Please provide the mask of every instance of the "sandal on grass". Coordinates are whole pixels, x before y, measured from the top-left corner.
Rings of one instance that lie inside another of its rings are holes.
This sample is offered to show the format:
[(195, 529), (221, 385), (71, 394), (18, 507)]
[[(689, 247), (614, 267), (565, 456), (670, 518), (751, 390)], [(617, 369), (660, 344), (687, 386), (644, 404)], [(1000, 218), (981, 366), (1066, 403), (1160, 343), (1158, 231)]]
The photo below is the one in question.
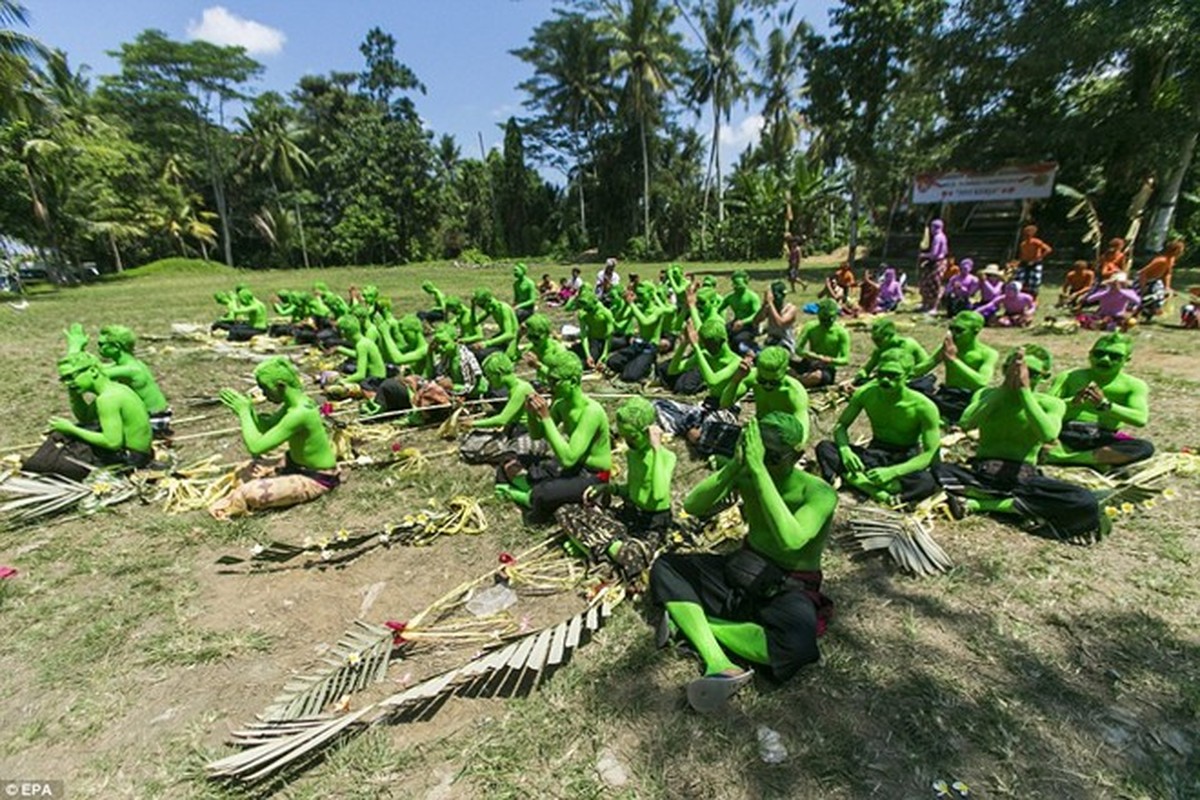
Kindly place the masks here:
[(753, 670), (748, 669), (736, 675), (713, 675), (700, 678), (689, 683), (686, 690), (688, 702), (694, 710), (703, 713), (710, 713), (719, 709), (743, 686), (751, 681), (754, 674)]

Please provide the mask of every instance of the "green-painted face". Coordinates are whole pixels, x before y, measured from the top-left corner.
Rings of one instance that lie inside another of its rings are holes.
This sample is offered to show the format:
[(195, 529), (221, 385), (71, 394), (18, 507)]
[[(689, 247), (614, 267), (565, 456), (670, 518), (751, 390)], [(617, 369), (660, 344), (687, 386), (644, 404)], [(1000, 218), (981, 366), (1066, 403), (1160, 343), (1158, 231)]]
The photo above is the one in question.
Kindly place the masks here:
[(625, 424), (618, 420), (617, 428), (619, 435), (625, 440), (631, 449), (638, 451), (642, 451), (648, 448), (650, 443), (648, 430), (642, 427)]
[(872, 328), (871, 333), (872, 342), (877, 346), (882, 346), (892, 341), (896, 334), (894, 327), (890, 326), (877, 326)]
[(764, 463), (770, 470), (791, 468), (795, 463), (798, 453), (785, 442), (781, 433), (774, 427), (764, 424), (760, 429), (762, 441), (764, 446)]
[(256, 379), (256, 383), (266, 399), (273, 403), (280, 403), (284, 401), (285, 387), (283, 383), (269, 384), (260, 379)]
[(756, 380), (757, 386), (767, 391), (772, 391), (777, 390), (781, 387), (786, 376), (786, 367), (779, 369), (772, 369), (768, 367), (759, 366)]
[(885, 364), (879, 368), (876, 374), (876, 382), (881, 388), (890, 393), (894, 392), (898, 393), (904, 383), (905, 375), (904, 371), (900, 367), (890, 364)]
[(237, 292), (238, 300), (244, 304), (250, 304), (254, 299), (254, 294), (247, 288), (243, 288)]
[(745, 275), (734, 275), (731, 280), (734, 290), (739, 291), (745, 290), (748, 285), (748, 281)]
[(559, 400), (564, 400), (568, 399), (577, 383), (574, 379), (568, 378), (563, 379), (551, 379), (551, 392), (554, 399)]
[(101, 356), (109, 360), (116, 360), (122, 351), (122, 349), (117, 343), (103, 337), (98, 340), (97, 349)]
[(1109, 342), (1095, 345), (1089, 353), (1089, 361), (1093, 370), (1103, 376), (1115, 376), (1123, 368), (1129, 357), (1128, 348), (1116, 343)]
[(60, 374), (60, 381), (69, 388), (81, 393), (88, 392), (93, 389), (97, 375), (97, 371), (94, 368), (91, 367), (80, 370), (76, 370), (65, 374)]

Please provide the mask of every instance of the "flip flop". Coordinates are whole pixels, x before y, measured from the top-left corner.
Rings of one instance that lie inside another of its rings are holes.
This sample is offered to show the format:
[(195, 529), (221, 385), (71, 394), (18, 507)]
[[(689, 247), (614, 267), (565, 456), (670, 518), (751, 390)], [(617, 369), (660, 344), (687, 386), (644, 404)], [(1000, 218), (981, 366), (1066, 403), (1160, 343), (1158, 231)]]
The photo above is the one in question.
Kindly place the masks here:
[(688, 701), (692, 708), (701, 713), (710, 713), (719, 709), (744, 685), (752, 680), (754, 674), (753, 670), (748, 669), (744, 672), (733, 676), (718, 675), (708, 676), (689, 682), (686, 691)]

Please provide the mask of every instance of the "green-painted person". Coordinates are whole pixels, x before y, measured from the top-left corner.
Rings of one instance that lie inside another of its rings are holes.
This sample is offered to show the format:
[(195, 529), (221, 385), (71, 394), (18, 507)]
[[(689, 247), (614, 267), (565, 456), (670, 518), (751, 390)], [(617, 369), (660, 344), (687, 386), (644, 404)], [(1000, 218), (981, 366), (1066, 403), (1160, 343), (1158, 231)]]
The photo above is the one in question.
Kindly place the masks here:
[(431, 347), (430, 369), (425, 376), (428, 380), (439, 384), (453, 396), (461, 398), (474, 398), (482, 395), (488, 390), (488, 383), (473, 351), (458, 340), (456, 328), (448, 323), (439, 323), (434, 329)]
[(485, 311), (477, 306), (474, 302), (468, 307), (463, 301), (456, 297), (451, 297), (446, 299), (446, 316), (453, 319), (453, 323), (458, 329), (458, 341), (462, 344), (469, 347), (481, 342), (484, 338), (483, 321), (487, 315)]
[(524, 363), (538, 372), (539, 376), (544, 372), (544, 365), (551, 355), (558, 352), (565, 351), (563, 344), (552, 336), (550, 319), (543, 314), (531, 314), (524, 323), (524, 337), (529, 346), (523, 348), (521, 358)]
[(721, 408), (721, 399), (728, 384), (732, 381), (740, 363), (739, 357), (729, 347), (725, 323), (718, 318), (706, 321), (697, 334), (690, 322), (685, 328), (666, 372), (666, 381), (674, 377), (674, 391), (681, 394), (691, 388), (693, 371), (699, 375), (702, 387), (708, 392), (701, 404), (688, 404), (668, 399), (655, 399), (654, 404), (663, 428), (673, 434), (685, 436), (688, 442), (702, 455), (712, 455), (732, 446), (734, 438), (741, 433), (737, 430), (737, 409)]
[(373, 284), (365, 284), (355, 297), (355, 305), (361, 305), (366, 306), (368, 313), (373, 313), (375, 310), (380, 297), (380, 292), (377, 286)]
[(350, 343), (353, 350), (353, 371), (343, 377), (340, 382), (346, 384), (356, 384), (367, 390), (374, 390), (387, 376), (387, 370), (379, 346), (362, 333), (359, 320), (355, 315), (349, 314), (339, 319), (337, 324), (338, 330), (343, 339)]
[(460, 455), (466, 463), (500, 465), (519, 455), (544, 456), (549, 452), (545, 439), (531, 439), (526, 400), (537, 391), (531, 383), (515, 374), (513, 362), (503, 353), (492, 353), (481, 366), (488, 385), (495, 393), (503, 393), (503, 405), (491, 415), (475, 418), (466, 418), (460, 422), (460, 428), (473, 431), (460, 441)]
[[(220, 392), (220, 399), (238, 418), (244, 443), (254, 461), (239, 470), (240, 484), (228, 495), (210, 506), (209, 513), (217, 519), (225, 519), (263, 509), (291, 506), (317, 498), (340, 484), (335, 452), (330, 442), (317, 405), (303, 390), (300, 376), (292, 363), (284, 357), (273, 357), (264, 361), (255, 369), (254, 376), (259, 388), (269, 402), (281, 404), (274, 414), (260, 416), (248, 396), (227, 388)], [(284, 445), (288, 448), (282, 461), (266, 462), (257, 459)]]
[(430, 296), (433, 304), (431, 308), (417, 312), (418, 318), (425, 322), (431, 323), (447, 320), (447, 305), (448, 299), (445, 293), (436, 286), (432, 281), (426, 280), (421, 285), (422, 291)]
[(580, 341), (571, 348), (581, 359), (587, 369), (594, 370), (607, 363), (615, 328), (612, 312), (606, 307), (591, 292), (581, 292), (577, 297), (576, 307), (578, 324), (580, 329)]
[(378, 345), (382, 342), (382, 335), (374, 321), (375, 313), (372, 306), (361, 302), (352, 305), (348, 316), (352, 316), (358, 321), (362, 335)]
[[(594, 559), (609, 558), (619, 566), (627, 579), (632, 579), (648, 567), (672, 523), (671, 502), (672, 480), (677, 460), (675, 454), (662, 443), (662, 431), (655, 425), (656, 415), (654, 407), (644, 398), (636, 397), (625, 401), (618, 407), (615, 415), (617, 432), (627, 444), (625, 481), (598, 484), (588, 489), (584, 497), (585, 507), (563, 506), (556, 513), (556, 517), (577, 548), (589, 552)], [(620, 507), (609, 508), (613, 496), (622, 500)], [(596, 524), (596, 514), (603, 514), (608, 524)]]
[(515, 373), (513, 364), (506, 354), (497, 352), (487, 357), (481, 366), (490, 388), (502, 390), (506, 393), (505, 405), (497, 413), (483, 417), (466, 419), (461, 423), (462, 427), (477, 429), (503, 429), (511, 436), (528, 431), (529, 427), (526, 400), (537, 391), (532, 384)]
[(934, 370), (939, 364), (944, 365), (945, 371), (943, 382), (931, 396), (938, 408), (944, 424), (956, 423), (977, 392), (990, 384), (999, 356), (994, 349), (979, 341), (978, 337), (985, 324), (985, 318), (975, 311), (965, 310), (957, 313), (950, 321), (948, 334), (933, 355), (914, 368), (914, 376), (922, 376)]
[(228, 341), (247, 341), (255, 336), (266, 334), (268, 322), (268, 312), (266, 304), (257, 298), (249, 287), (243, 284), (238, 289), (235, 294), (235, 301), (232, 309), (235, 322), (226, 328)]
[(609, 422), (603, 407), (584, 393), (581, 386), (582, 364), (572, 352), (564, 351), (555, 354), (548, 360), (546, 377), (551, 389), (552, 399), (550, 403), (536, 393), (525, 399), (533, 437), (548, 441), (553, 458), (515, 460), (504, 465), (497, 472), (496, 496), (528, 508), (530, 522), (549, 522), (558, 507), (571, 503), (580, 503), (587, 488), (609, 480), (612, 464)]
[(496, 335), (484, 338), (472, 346), (478, 358), (485, 358), (493, 352), (505, 352), (513, 361), (519, 357), (519, 349), (518, 345), (520, 325), (515, 312), (511, 306), (495, 297), (491, 292), (485, 289), (478, 289), (474, 294), (473, 298), (475, 306), (483, 310), (496, 324), (498, 328)]
[[(155, 438), (169, 436), (172, 411), (150, 368), (135, 356), (136, 337), (131, 329), (120, 325), (110, 325), (101, 328), (97, 348), (101, 357), (111, 362), (100, 366), (106, 377), (131, 387), (145, 405), (150, 418), (151, 427)], [(80, 324), (74, 323), (66, 332), (69, 354), (85, 351), (88, 341), (88, 336)]]
[(607, 363), (607, 368), (627, 383), (639, 383), (652, 374), (656, 362), (664, 319), (664, 309), (658, 302), (654, 288), (650, 284), (639, 283), (636, 288), (625, 291), (624, 299), (637, 323), (637, 336), (624, 348), (612, 354)]
[(322, 284), (317, 284), (324, 287), (321, 291), (316, 292), (326, 305), (329, 312), (328, 317), (335, 320), (340, 318), (350, 312), (351, 305), (338, 293), (330, 290)]
[(685, 303), (688, 307), (690, 319), (697, 330), (708, 320), (714, 318), (723, 321), (721, 309), (722, 296), (712, 287), (699, 287), (695, 284), (691, 285), (685, 294)]
[(223, 329), (227, 329), (237, 321), (235, 310), (237, 306), (236, 292), (219, 291), (214, 293), (213, 298), (215, 302), (223, 307), (223, 313), (211, 326), (211, 330)]
[(1101, 513), (1095, 494), (1080, 486), (1042, 475), (1035, 465), (1043, 446), (1058, 438), (1066, 405), (1061, 399), (1037, 391), (1038, 383), (1052, 373), (1051, 353), (1034, 344), (1010, 352), (1004, 364), (1004, 381), (999, 387), (981, 389), (961, 416), (960, 425), (965, 430), (978, 429), (979, 440), (975, 455), (967, 465), (944, 463), (934, 465), (935, 478), (948, 493), (951, 512), (958, 519), (969, 513), (990, 513), (1025, 519), (1042, 525), (1057, 538), (1074, 539), (1104, 535), (1112, 528), (1107, 516)]
[(728, 331), (731, 344), (735, 351), (743, 354), (755, 348), (755, 341), (758, 332), (755, 321), (762, 306), (762, 298), (749, 287), (749, 274), (744, 270), (737, 270), (731, 275), (732, 291), (724, 296), (720, 304), (718, 313), (724, 313), (727, 309), (733, 314), (729, 322)]
[(662, 444), (662, 431), (656, 426), (656, 410), (645, 398), (635, 397), (624, 401), (616, 411), (616, 425), (618, 433), (627, 445), (627, 465), (625, 482), (611, 482), (594, 487), (593, 492), (608, 494), (625, 500), (617, 517), (634, 533), (644, 530), (664, 530), (671, 523), (671, 496), (672, 480), (677, 459), (674, 453)]
[(650, 572), (650, 596), (666, 612), (658, 634), (661, 645), (675, 632), (688, 640), (704, 662), (704, 676), (687, 685), (687, 697), (693, 708), (704, 713), (717, 710), (753, 676), (753, 668), (765, 669), (777, 681), (787, 680), (806, 665), (819, 661), (818, 637), (823, 633), (833, 605), (820, 591), (822, 557), (831, 529), (838, 496), (826, 482), (795, 467), (801, 452), (804, 433), (793, 415), (774, 413), (746, 423), (733, 458), (697, 485), (689, 494), (683, 504), (687, 513), (703, 518), (722, 510), (735, 497), (748, 532), (743, 547), (729, 555), (665, 553), (656, 560)]
[[(875, 370), (875, 378), (855, 392), (836, 423), (833, 441), (822, 441), (815, 450), (822, 475), (831, 483), (839, 476), (846, 483), (882, 504), (915, 503), (935, 493), (938, 487), (929, 469), (938, 459), (940, 440), (940, 418), (937, 408), (929, 398), (906, 386), (913, 365), (906, 352), (897, 348), (881, 356)], [(872, 430), (872, 439), (866, 447), (850, 444), (849, 428), (863, 411), (867, 414)]]
[(102, 357), (113, 363), (102, 367), (105, 374), (110, 378), (128, 386), (135, 391), (147, 409), (153, 434), (157, 438), (171, 435), (172, 410), (149, 367), (135, 356), (136, 336), (130, 328), (119, 325), (109, 325), (99, 329), (98, 350)]
[(394, 325), (382, 327), (381, 332), (383, 340), (381, 349), (386, 362), (404, 370), (423, 372), (429, 357), (429, 348), (421, 320), (414, 314), (409, 314), (395, 321)]
[(623, 293), (614, 291), (609, 294), (609, 307), (612, 311), (614, 322), (614, 340), (611, 351), (615, 352), (626, 346), (633, 335), (635, 323), (632, 308), (633, 304), (626, 301)]
[(870, 335), (875, 347), (868, 360), (856, 374), (853, 382), (858, 386), (871, 379), (883, 354), (896, 350), (905, 353), (913, 365), (922, 364), (929, 359), (928, 353), (915, 339), (898, 335), (894, 321), (890, 319), (877, 319), (871, 324)]
[[(659, 381), (674, 394), (687, 396), (707, 393), (719, 402), (720, 394), (717, 384), (723, 388), (723, 381), (714, 380), (711, 388), (708, 380), (716, 374), (721, 373), (739, 357), (729, 348), (723, 320), (710, 318), (698, 327), (690, 318), (677, 337), (671, 359), (659, 364), (657, 370)], [(699, 349), (703, 349), (705, 362), (711, 374), (707, 378), (701, 370)]]
[(1154, 446), (1150, 441), (1133, 437), (1121, 430), (1122, 426), (1144, 427), (1149, 420), (1148, 388), (1145, 382), (1124, 372), (1132, 354), (1132, 338), (1120, 332), (1100, 336), (1089, 351), (1089, 367), (1074, 369), (1059, 375), (1054, 382), (1050, 393), (1066, 402), (1064, 422), (1058, 445), (1043, 453), (1043, 461), (1050, 464), (1087, 466), (1104, 469), (1137, 462), (1153, 456)]
[(807, 445), (809, 429), (809, 399), (807, 391), (800, 381), (789, 374), (790, 358), (788, 351), (781, 347), (767, 346), (756, 357), (748, 355), (742, 358), (732, 379), (726, 384), (721, 397), (721, 407), (728, 408), (734, 406), (741, 397), (748, 393), (753, 393), (756, 418), (761, 420), (766, 414), (778, 412), (790, 414), (796, 418), (804, 433), (801, 445)]
[(839, 322), (841, 309), (837, 302), (829, 298), (818, 301), (817, 320), (807, 322), (802, 328), (796, 343), (795, 352), (799, 359), (795, 366), (801, 383), (807, 388), (816, 388), (835, 385), (837, 368), (849, 365), (851, 338), (846, 327)]
[(50, 419), (51, 435), (37, 451), (23, 462), (22, 467), (25, 471), (57, 474), (77, 480), (87, 476), (89, 466), (145, 467), (153, 460), (152, 433), (145, 405), (132, 388), (107, 377), (97, 357), (85, 352), (75, 352), (60, 359), (57, 366), (60, 381), (66, 389), (75, 422), (59, 417)]
[(512, 269), (513, 281), (513, 293), (514, 297), (513, 308), (519, 322), (523, 322), (536, 311), (537, 302), (539, 295), (535, 281), (528, 276), (528, 267), (523, 263), (518, 262)]

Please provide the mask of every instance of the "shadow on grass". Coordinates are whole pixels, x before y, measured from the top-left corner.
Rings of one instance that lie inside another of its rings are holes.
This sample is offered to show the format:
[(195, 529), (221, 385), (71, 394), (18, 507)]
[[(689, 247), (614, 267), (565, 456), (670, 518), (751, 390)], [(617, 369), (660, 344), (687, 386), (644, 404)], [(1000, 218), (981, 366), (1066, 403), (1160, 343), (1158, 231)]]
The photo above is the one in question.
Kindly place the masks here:
[[(596, 711), (655, 732), (641, 740), (642, 775), (661, 774), (663, 796), (795, 797), (819, 794), (894, 797), (930, 797), (933, 780), (966, 780), (976, 797), (998, 796), (1079, 798), (1113, 794), (1162, 798), (1200, 797), (1200, 763), (1197, 759), (1200, 645), (1180, 639), (1161, 621), (1136, 609), (1105, 615), (1082, 608), (1064, 608), (1042, 620), (1061, 643), (1057, 658), (1036, 646), (1038, 638), (1022, 634), (1027, 621), (995, 608), (962, 611), (889, 580), (873, 580), (865, 593), (839, 599), (839, 617), (823, 642), (824, 660), (782, 686), (759, 679), (724, 711), (706, 718), (682, 709), (682, 686), (646, 681), (647, 672), (663, 672), (661, 661), (679, 660), (668, 652), (655, 654), (648, 631), (612, 664), (589, 694)], [(766, 765), (758, 759), (754, 730), (760, 724), (780, 731), (791, 756), (781, 765)], [(904, 609), (891, 630), (865, 630), (855, 618), (862, 606), (882, 604)], [(695, 775), (697, 764), (706, 764), (721, 777)]]

